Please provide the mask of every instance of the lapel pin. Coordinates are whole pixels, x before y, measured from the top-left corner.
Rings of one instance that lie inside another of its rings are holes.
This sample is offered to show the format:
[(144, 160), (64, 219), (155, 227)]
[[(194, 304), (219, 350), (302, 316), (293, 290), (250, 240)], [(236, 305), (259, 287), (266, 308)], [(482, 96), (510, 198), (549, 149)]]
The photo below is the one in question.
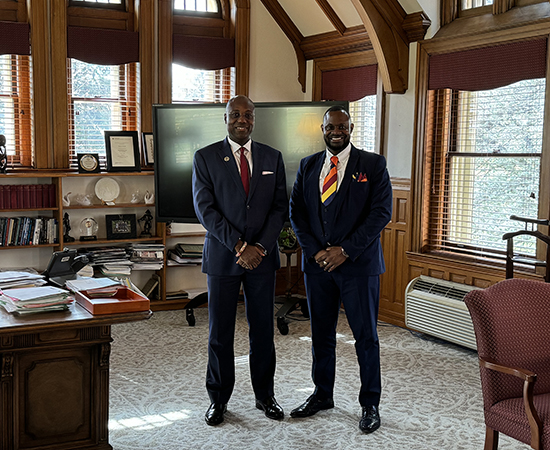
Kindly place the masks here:
[(231, 159), (227, 156), (225, 158), (224, 156), (224, 161), (227, 162)]

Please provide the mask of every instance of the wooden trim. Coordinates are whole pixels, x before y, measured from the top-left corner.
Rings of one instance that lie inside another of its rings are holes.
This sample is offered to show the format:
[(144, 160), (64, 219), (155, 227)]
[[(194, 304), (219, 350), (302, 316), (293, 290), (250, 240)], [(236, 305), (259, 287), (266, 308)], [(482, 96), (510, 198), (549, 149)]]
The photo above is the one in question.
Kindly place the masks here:
[(158, 0), (158, 87), (158, 102), (164, 104), (172, 102), (172, 26), (173, 22), (172, 17), (172, 0)]
[(338, 33), (342, 36), (346, 32), (346, 27), (338, 15), (334, 10), (327, 0), (316, 0), (319, 6), (323, 11), (329, 20), (336, 29)]
[(372, 43), (363, 25), (358, 26), (347, 29), (341, 36), (338, 32), (328, 32), (306, 37), (301, 41), (300, 46), (306, 60), (322, 58), (366, 51), (373, 49)]
[(0, 1), (0, 21), (9, 21), (26, 23), (28, 20), (26, 0), (18, 0), (14, 2), (6, 1)]
[(409, 42), (415, 42), (424, 39), (426, 33), (432, 22), (426, 14), (422, 11), (418, 12), (407, 15), (403, 23), (403, 28), (405, 31)]
[[(50, 0), (51, 14), (50, 31), (51, 39), (52, 103), (52, 112), (54, 127), (52, 131), (53, 149), (53, 167), (61, 169), (69, 167), (69, 138), (68, 131), (69, 125), (67, 99), (67, 11), (65, 0)], [(40, 122), (36, 121), (35, 129), (40, 126)]]
[(52, 83), (50, 41), (49, 28), (49, 16), (48, 3), (41, 0), (29, 0), (29, 16), (31, 27), (31, 33), (33, 69), (34, 113), (34, 121), (36, 125), (34, 129), (36, 167), (42, 169), (52, 168), (54, 151), (52, 134), (53, 126), (51, 109), (52, 101)]
[(404, 93), (408, 88), (409, 52), (409, 44), (407, 35), (403, 28), (403, 21), (407, 15), (397, 0), (351, 0), (359, 14), (372, 42), (384, 83), (384, 88), (387, 93)]
[(237, 95), (244, 95), (248, 96), (249, 92), (250, 56), (250, 0), (237, 0), (233, 21), (235, 29), (235, 54), (236, 82), (235, 91)]
[(158, 101), (159, 74), (156, 69), (155, 61), (157, 61), (158, 55), (158, 41), (157, 37), (158, 27), (156, 22), (155, 7), (155, 0), (140, 0), (139, 22), (140, 56), (140, 72), (141, 86), (140, 93), (141, 97), (140, 101), (141, 117), (141, 130), (145, 132), (152, 132), (153, 128), (152, 109), (152, 105)]
[(90, 27), (95, 28), (102, 28), (119, 30), (134, 31), (134, 22), (135, 18), (133, 1), (129, 1), (127, 11), (123, 11), (112, 9), (105, 9), (89, 7), (65, 6), (67, 17), (68, 26)]
[(440, 26), (442, 27), (450, 23), (455, 20), (458, 16), (458, 0), (441, 0), (440, 22)]
[(301, 44), (304, 38), (299, 30), (277, 0), (260, 0), (264, 5), (275, 21), (290, 41), (295, 50), (298, 64), (298, 80), (302, 86), (302, 90), (305, 94), (306, 88), (306, 58), (302, 49), (301, 48)]

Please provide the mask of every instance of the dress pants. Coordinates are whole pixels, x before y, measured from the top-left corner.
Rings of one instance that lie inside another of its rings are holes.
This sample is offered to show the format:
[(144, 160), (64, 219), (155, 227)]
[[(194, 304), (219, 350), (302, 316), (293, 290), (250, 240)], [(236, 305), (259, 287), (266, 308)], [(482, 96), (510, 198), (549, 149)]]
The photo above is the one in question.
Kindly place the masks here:
[(380, 355), (377, 322), (379, 302), (379, 276), (352, 277), (337, 270), (336, 272), (325, 272), (305, 275), (305, 283), (311, 323), (313, 364), (312, 377), (316, 387), (315, 393), (320, 399), (332, 398), (335, 380), (336, 362), (336, 329), (341, 302), (343, 302), (347, 319), (356, 341), (355, 347), (360, 369), (361, 386), (359, 396), (360, 406), (379, 405), (381, 392)]
[(275, 272), (257, 274), (252, 271), (248, 271), (240, 276), (222, 276), (208, 275), (209, 340), (208, 345), (208, 361), (206, 385), (211, 402), (226, 404), (230, 399), (235, 383), (235, 366), (234, 343), (236, 312), (241, 283), (244, 291), (246, 314), (249, 327), (249, 362), (252, 385), (256, 398), (262, 401), (274, 394), (274, 375), (276, 362), (274, 340), (274, 308)]

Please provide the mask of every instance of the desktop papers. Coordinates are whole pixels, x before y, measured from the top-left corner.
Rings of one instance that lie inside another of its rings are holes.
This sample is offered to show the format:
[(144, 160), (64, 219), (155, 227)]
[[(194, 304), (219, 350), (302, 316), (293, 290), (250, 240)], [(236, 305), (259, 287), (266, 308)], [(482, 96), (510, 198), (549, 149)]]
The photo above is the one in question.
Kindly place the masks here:
[(66, 310), (70, 304), (74, 301), (74, 297), (69, 297), (69, 292), (63, 289), (51, 286), (38, 286), (40, 287), (20, 288), (8, 289), (0, 291), (0, 304), (7, 312), (21, 314), (41, 312), (55, 310)]

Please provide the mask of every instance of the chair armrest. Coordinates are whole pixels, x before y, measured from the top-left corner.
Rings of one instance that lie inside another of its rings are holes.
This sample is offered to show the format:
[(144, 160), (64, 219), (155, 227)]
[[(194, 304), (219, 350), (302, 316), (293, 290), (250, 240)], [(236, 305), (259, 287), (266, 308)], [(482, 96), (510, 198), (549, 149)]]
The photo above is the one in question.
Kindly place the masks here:
[(536, 373), (526, 369), (506, 366), (502, 365), (491, 359), (479, 357), (479, 366), (517, 377), (524, 381), (523, 392), (523, 398), (525, 410), (527, 415), (531, 431), (531, 448), (541, 448), (542, 421), (540, 419), (534, 406), (533, 397), (534, 386), (537, 378)]

